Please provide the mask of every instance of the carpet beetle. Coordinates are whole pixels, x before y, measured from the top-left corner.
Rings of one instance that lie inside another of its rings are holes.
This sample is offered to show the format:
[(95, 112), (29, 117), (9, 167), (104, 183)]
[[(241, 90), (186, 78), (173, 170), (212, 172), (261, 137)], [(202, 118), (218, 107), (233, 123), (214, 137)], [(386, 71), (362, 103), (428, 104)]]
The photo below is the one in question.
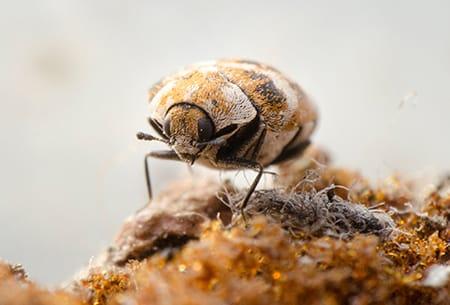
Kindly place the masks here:
[(262, 175), (264, 167), (283, 161), (299, 154), (308, 146), (310, 136), (316, 125), (318, 117), (315, 107), (297, 84), (290, 80), (277, 70), (271, 67), (257, 62), (244, 60), (219, 60), (191, 65), (177, 73), (163, 79), (153, 86), (149, 92), (150, 110), (149, 122), (160, 136), (159, 138), (141, 132), (137, 134), (138, 139), (160, 141), (169, 145), (171, 150), (151, 152), (145, 156), (145, 166), (148, 190), (151, 198), (151, 189), (148, 166), (148, 157), (184, 161), (192, 164), (195, 162), (218, 169), (255, 169), (258, 173), (241, 205), (243, 210)]

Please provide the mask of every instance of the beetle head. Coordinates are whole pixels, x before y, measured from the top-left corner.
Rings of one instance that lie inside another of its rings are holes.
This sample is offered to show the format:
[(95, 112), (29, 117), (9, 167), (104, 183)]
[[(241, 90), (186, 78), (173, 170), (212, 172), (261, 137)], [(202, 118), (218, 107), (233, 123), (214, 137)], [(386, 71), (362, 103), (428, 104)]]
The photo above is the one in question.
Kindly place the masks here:
[(207, 113), (197, 106), (187, 103), (181, 103), (173, 106), (168, 110), (164, 118), (163, 127), (164, 134), (169, 138), (169, 143), (177, 153), (181, 159), (187, 162), (193, 163), (205, 146), (201, 144), (211, 140), (215, 133), (215, 128), (213, 122)]

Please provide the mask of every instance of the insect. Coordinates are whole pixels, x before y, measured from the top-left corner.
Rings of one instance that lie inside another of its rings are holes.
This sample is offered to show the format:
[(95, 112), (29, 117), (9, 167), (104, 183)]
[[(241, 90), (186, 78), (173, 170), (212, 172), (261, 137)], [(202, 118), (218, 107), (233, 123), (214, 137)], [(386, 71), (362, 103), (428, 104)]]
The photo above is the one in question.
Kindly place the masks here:
[(155, 84), (149, 92), (150, 110), (149, 123), (161, 137), (140, 132), (136, 135), (139, 140), (160, 141), (169, 145), (171, 150), (149, 152), (145, 157), (146, 180), (150, 198), (152, 197), (148, 160), (151, 157), (162, 159), (183, 161), (192, 164), (196, 162), (209, 167), (221, 169), (252, 169), (258, 172), (240, 206), (242, 213), (261, 178), (265, 167), (291, 158), (300, 154), (310, 143), (309, 139), (316, 125), (318, 117), (315, 107), (298, 85), (274, 68), (257, 62), (245, 60), (230, 60), (226, 59), (195, 64), (187, 67), (175, 74), (167, 77)]

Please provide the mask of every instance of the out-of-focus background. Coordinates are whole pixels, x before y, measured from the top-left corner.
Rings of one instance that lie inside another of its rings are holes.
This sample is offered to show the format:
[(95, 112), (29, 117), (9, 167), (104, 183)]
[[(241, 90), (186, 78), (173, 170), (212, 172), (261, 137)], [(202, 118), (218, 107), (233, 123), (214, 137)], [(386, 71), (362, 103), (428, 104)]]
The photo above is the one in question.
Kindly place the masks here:
[[(331, 151), (336, 163), (358, 169), (374, 180), (398, 171), (418, 175), (424, 172), (441, 172), (450, 168), (450, 119), (450, 1), (196, 1), (82, 1), (78, 0), (2, 1), (0, 5), (0, 131), (1, 139), (0, 162), (0, 257), (24, 265), (33, 279), (52, 284), (67, 278), (110, 241), (124, 218), (147, 202), (143, 170), (143, 155), (155, 145), (135, 140), (136, 131), (148, 131), (146, 92), (152, 83), (182, 66), (197, 61), (225, 57), (244, 57), (272, 64), (300, 83), (316, 99), (321, 115), (320, 127), (313, 139)], [(180, 173), (186, 175), (185, 165), (155, 160), (153, 166), (158, 190)]]

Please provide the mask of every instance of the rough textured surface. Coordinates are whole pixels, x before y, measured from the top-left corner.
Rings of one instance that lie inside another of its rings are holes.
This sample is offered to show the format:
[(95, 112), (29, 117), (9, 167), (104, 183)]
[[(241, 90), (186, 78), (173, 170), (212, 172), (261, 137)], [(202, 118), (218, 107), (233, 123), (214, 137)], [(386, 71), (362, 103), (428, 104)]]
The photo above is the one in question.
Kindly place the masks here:
[(156, 252), (180, 247), (190, 240), (197, 238), (201, 232), (201, 225), (205, 220), (214, 219), (219, 215), (224, 222), (229, 222), (231, 217), (230, 212), (217, 196), (222, 192), (222, 186), (209, 180), (200, 180), (193, 181), (186, 180), (175, 183), (157, 197), (148, 205), (126, 220), (113, 245), (108, 251), (106, 262), (121, 266), (131, 259), (140, 260)]
[(23, 269), (20, 265), (12, 265), (0, 260), (0, 304), (4, 305), (80, 305), (85, 304), (79, 295), (73, 295), (61, 290), (55, 290), (51, 291), (47, 289), (42, 288), (26, 279), (26, 275)]
[[(183, 181), (172, 185), (150, 204), (126, 220), (111, 248), (102, 255), (77, 278), (69, 290), (49, 291), (28, 281), (22, 268), (0, 262), (0, 304), (93, 304), (97, 305), (210, 304), (278, 304), (283, 305), (300, 304), (403, 305), (410, 304), (445, 305), (450, 303), (449, 267), (450, 263), (450, 194), (447, 179), (442, 180), (425, 196), (417, 196), (412, 184), (397, 177), (390, 177), (378, 186), (372, 186), (356, 172), (338, 168), (329, 164), (329, 158), (322, 150), (312, 149), (304, 158), (294, 161), (287, 167), (282, 167), (276, 189), (256, 191), (246, 209), (247, 222), (236, 212), (242, 193), (228, 183), (224, 186), (207, 180)], [(317, 157), (322, 157), (323, 162), (317, 162)]]

